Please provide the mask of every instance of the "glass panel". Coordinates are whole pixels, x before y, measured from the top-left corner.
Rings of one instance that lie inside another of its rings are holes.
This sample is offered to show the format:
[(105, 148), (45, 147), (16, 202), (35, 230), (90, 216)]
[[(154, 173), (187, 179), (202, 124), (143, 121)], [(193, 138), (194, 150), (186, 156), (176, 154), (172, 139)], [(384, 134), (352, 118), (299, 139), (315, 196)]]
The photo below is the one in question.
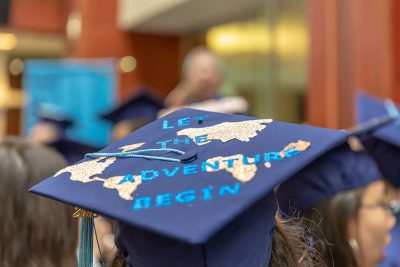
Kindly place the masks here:
[(290, 122), (302, 122), (304, 118), (304, 96), (307, 83), (307, 65), (308, 35), (306, 21), (306, 0), (297, 1), (281, 0), (267, 0), (256, 15), (248, 19), (217, 26), (207, 30), (206, 39), (207, 46), (221, 56), (226, 66), (226, 82), (222, 89), (223, 94), (229, 95), (234, 94), (243, 96), (250, 102), (250, 114), (261, 117), (267, 117)]

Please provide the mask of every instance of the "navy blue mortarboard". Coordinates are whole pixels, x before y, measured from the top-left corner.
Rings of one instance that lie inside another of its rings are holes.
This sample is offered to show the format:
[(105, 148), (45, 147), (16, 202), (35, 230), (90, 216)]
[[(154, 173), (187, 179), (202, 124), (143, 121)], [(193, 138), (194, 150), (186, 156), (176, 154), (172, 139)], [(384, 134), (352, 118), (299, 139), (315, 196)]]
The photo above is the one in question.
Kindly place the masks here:
[(374, 161), (366, 151), (353, 151), (348, 144), (344, 142), (326, 153), (289, 179), (280, 185), (277, 194), (280, 209), (284, 215), (289, 216), (309, 210), (320, 202), (334, 195), (339, 192), (360, 188), (380, 179), (381, 177), (378, 167)]
[(79, 161), (83, 158), (85, 154), (93, 152), (98, 150), (99, 148), (83, 143), (70, 139), (66, 137), (62, 137), (58, 139), (57, 139), (50, 143), (46, 144), (47, 146), (51, 147), (59, 152), (66, 160), (68, 164), (72, 164), (75, 163)]
[[(53, 109), (48, 108), (45, 104), (37, 111), (37, 113), (40, 123), (50, 124), (56, 131), (55, 136), (52, 136), (52, 140), (45, 140), (44, 144), (54, 149), (60, 153), (66, 160), (68, 164), (72, 164), (77, 162), (81, 160), (84, 155), (91, 152), (97, 151), (99, 148), (77, 141), (68, 138), (66, 134), (66, 130), (74, 125), (74, 121), (65, 117), (61, 113), (57, 112)], [(40, 134), (36, 131), (44, 131), (51, 129), (45, 128), (37, 128), (35, 133), (36, 134)]]
[(380, 168), (383, 175), (396, 187), (400, 187), (400, 164), (398, 164), (400, 157), (400, 107), (395, 105), (389, 100), (384, 101), (361, 92), (359, 92), (357, 96), (357, 115), (359, 123), (364, 123), (375, 120), (378, 118), (393, 117), (395, 121), (386, 125), (385, 127), (380, 127), (368, 132), (361, 140), (367, 150), (376, 161)]
[(373, 157), (366, 151), (364, 146), (360, 143), (364, 138), (370, 134), (393, 124), (394, 120), (392, 116), (384, 115), (367, 121), (358, 125), (350, 130), (348, 140), (344, 139), (342, 143), (338, 143), (336, 147), (326, 153), (289, 179), (280, 185), (277, 194), (279, 205), (282, 212), (286, 215), (291, 215), (309, 210), (320, 202), (340, 192), (363, 187), (373, 182), (382, 178), (381, 172)]
[(112, 122), (114, 124), (118, 123), (125, 120), (137, 120), (135, 119), (144, 120), (150, 122), (156, 119), (158, 111), (164, 107), (163, 102), (148, 89), (142, 88), (134, 95), (127, 101), (119, 105), (110, 111), (105, 114), (101, 115), (102, 118)]
[(57, 134), (56, 138), (61, 138), (61, 137), (65, 136), (66, 130), (73, 126), (74, 124), (73, 120), (72, 120), (68, 118), (58, 110), (58, 108), (53, 106), (49, 104), (41, 104), (37, 110), (36, 109), (36, 114), (39, 120), (39, 123), (44, 123), (49, 124), (54, 127), (57, 132)]
[[(219, 267), (224, 266), (247, 267), (263, 267), (268, 265), (271, 249), (277, 203), (273, 192), (275, 187), (327, 151), (344, 142), (348, 136), (347, 132), (286, 123), (237, 115), (216, 113), (190, 109), (182, 109), (151, 123), (96, 153), (90, 154), (81, 161), (64, 169), (33, 187), (31, 192), (82, 208), (89, 211), (116, 219), (116, 244), (129, 266), (143, 266), (150, 267), (167, 266)], [(85, 212), (80, 212), (81, 216), (85, 217)]]
[(73, 121), (65, 118), (55, 116), (43, 115), (39, 117), (39, 121), (43, 123), (47, 123), (52, 125), (61, 133), (59, 134), (64, 134), (67, 129), (73, 125)]
[[(54, 113), (44, 112), (44, 109), (40, 109), (38, 112), (39, 123), (43, 123), (48, 124), (52, 126), (56, 132), (49, 136), (50, 140), (46, 135), (46, 140), (39, 140), (31, 135), (31, 139), (36, 142), (42, 143), (58, 151), (66, 160), (68, 164), (72, 164), (77, 162), (81, 160), (83, 156), (87, 153), (93, 152), (98, 150), (99, 148), (73, 140), (67, 137), (66, 130), (74, 125), (74, 121), (67, 118), (58, 113)], [(35, 126), (36, 128), (32, 134), (38, 136), (36, 135), (41, 135), (40, 131), (53, 131), (53, 129), (39, 127)]]

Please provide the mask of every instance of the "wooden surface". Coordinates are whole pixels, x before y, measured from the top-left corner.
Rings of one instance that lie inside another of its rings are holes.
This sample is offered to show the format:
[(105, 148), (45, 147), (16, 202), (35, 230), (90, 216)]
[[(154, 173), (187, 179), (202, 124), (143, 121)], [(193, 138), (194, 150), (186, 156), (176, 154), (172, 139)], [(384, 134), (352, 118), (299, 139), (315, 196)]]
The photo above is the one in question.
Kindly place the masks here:
[(380, 97), (389, 97), (399, 102), (400, 98), (400, 68), (397, 63), (400, 59), (400, 52), (393, 48), (400, 44), (400, 38), (396, 32), (400, 25), (400, 17), (394, 14), (400, 9), (400, 4), (393, 0), (383, 0), (379, 1), (369, 0), (327, 0), (323, 1), (315, 0), (309, 0), (309, 21), (311, 41), (310, 54), (308, 99), (307, 106), (307, 119), (310, 124), (320, 126), (335, 128), (346, 128), (355, 123), (354, 98), (356, 90), (360, 89)]

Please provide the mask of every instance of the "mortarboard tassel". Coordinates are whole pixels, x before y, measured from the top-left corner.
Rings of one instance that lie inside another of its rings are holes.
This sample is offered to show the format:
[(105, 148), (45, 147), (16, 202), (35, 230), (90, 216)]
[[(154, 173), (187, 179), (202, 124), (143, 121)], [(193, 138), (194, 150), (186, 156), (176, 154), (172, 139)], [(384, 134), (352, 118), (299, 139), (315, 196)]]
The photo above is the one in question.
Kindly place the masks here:
[(80, 238), (79, 244), (78, 267), (93, 267), (93, 238), (94, 220), (95, 214), (89, 211), (76, 207), (73, 216), (75, 218), (80, 218), (80, 228), (79, 232)]

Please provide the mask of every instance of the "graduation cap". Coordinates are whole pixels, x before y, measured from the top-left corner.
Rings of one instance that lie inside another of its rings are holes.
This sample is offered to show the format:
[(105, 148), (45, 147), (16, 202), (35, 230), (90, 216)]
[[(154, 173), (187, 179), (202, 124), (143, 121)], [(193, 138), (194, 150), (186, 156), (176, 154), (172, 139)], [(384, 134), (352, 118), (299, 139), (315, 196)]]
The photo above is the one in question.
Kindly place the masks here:
[(144, 120), (150, 122), (156, 119), (158, 111), (164, 107), (161, 100), (159, 99), (146, 88), (141, 88), (138, 92), (127, 101), (119, 105), (106, 113), (101, 115), (101, 118), (105, 119), (115, 124), (125, 120)]
[(84, 156), (85, 154), (96, 151), (100, 148), (93, 146), (77, 141), (71, 139), (66, 137), (62, 137), (62, 138), (57, 139), (52, 142), (46, 145), (54, 149), (60, 153), (66, 160), (68, 164), (72, 164), (77, 162), (81, 160)]
[(65, 118), (54, 116), (47, 115), (43, 115), (39, 117), (39, 121), (42, 123), (47, 123), (53, 125), (57, 129), (60, 134), (64, 135), (65, 131), (69, 128), (73, 126), (73, 121)]
[(277, 194), (280, 210), (286, 216), (291, 216), (308, 210), (316, 205), (320, 202), (340, 192), (363, 187), (374, 181), (381, 179), (380, 172), (375, 162), (366, 151), (353, 151), (351, 147), (345, 142), (332, 149), (310, 164), (305, 168), (280, 185)]
[(380, 168), (383, 175), (396, 187), (400, 187), (400, 164), (398, 164), (400, 157), (400, 107), (395, 105), (391, 100), (384, 100), (359, 92), (357, 96), (357, 121), (364, 124), (373, 121), (381, 120), (385, 118), (392, 118), (392, 121), (383, 127), (380, 127), (367, 132), (361, 140), (364, 146), (375, 160)]
[[(66, 160), (68, 164), (72, 164), (82, 159), (83, 156), (87, 153), (93, 152), (98, 150), (99, 148), (74, 140), (70, 139), (66, 134), (66, 130), (74, 125), (74, 121), (60, 114), (62, 113), (52, 111), (53, 113), (49, 112), (48, 108), (43, 108), (43, 107), (38, 110), (37, 115), (39, 119), (39, 123), (44, 123), (52, 126), (56, 131), (55, 136), (52, 136), (48, 141), (46, 136), (45, 140), (43, 140), (45, 145), (54, 149), (62, 155)], [(47, 131), (52, 129), (37, 127), (34, 129), (32, 135), (42, 135), (41, 131)], [(33, 136), (31, 136), (31, 139), (38, 139)]]
[[(153, 122), (98, 152), (89, 154), (80, 162), (61, 170), (53, 176), (32, 187), (31, 192), (82, 208), (75, 214), (81, 217), (81, 254), (89, 253), (93, 242), (87, 240), (92, 228), (90, 221), (95, 213), (116, 219), (115, 239), (116, 245), (129, 265), (150, 267), (169, 266), (219, 267), (223, 266), (248, 267), (268, 266), (277, 205), (273, 190), (276, 186), (348, 137), (347, 132), (281, 122), (238, 115), (216, 113), (190, 109), (182, 109)], [(82, 257), (79, 262), (85, 260), (89, 267), (91, 256)]]
[[(363, 140), (372, 133), (391, 126), (395, 121), (395, 118), (386, 114), (371, 119), (350, 129), (348, 138), (337, 144), (337, 146), (330, 150), (289, 179), (280, 185), (277, 195), (280, 208), (284, 215), (290, 216), (294, 213), (301, 213), (313, 207), (320, 202), (340, 192), (363, 187), (374, 181), (381, 179), (381, 171), (377, 163), (363, 145)], [(391, 206), (393, 210), (397, 207)]]
[(74, 121), (70, 119), (61, 112), (58, 107), (56, 107), (50, 104), (42, 103), (36, 110), (36, 115), (40, 124), (41, 123), (47, 124), (52, 126), (56, 132), (56, 134), (55, 138), (57, 139), (62, 137), (66, 135), (66, 130), (74, 126)]

